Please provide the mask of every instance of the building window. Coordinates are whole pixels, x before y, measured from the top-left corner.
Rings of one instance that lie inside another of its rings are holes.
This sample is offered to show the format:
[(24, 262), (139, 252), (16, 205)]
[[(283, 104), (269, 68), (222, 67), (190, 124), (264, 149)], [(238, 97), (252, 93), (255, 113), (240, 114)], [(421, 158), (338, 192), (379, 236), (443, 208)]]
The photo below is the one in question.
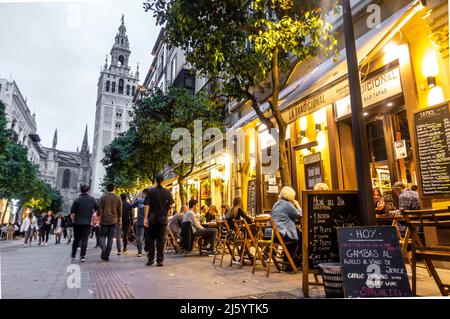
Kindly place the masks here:
[(110, 80), (106, 81), (106, 89), (105, 87), (107, 93), (108, 92), (110, 91), (110, 81), (108, 81)]
[(122, 55), (120, 55), (118, 59), (119, 61), (119, 66), (123, 66), (124, 64), (124, 56)]
[(121, 119), (122, 117), (122, 109), (117, 109), (116, 112), (116, 117), (117, 119)]
[(130, 95), (130, 85), (127, 85), (126, 92), (127, 95)]
[(116, 122), (115, 127), (116, 130), (121, 130), (122, 125), (121, 122)]
[(135, 93), (135, 86), (132, 86), (132, 94), (134, 97)]
[(119, 94), (123, 94), (124, 88), (124, 80), (122, 79), (119, 80), (118, 92)]
[(116, 83), (114, 82), (112, 82), (112, 93), (115, 93), (116, 85)]
[(177, 60), (177, 56), (176, 54), (172, 60), (171, 65), (171, 81), (173, 85), (176, 76)]
[(162, 74), (164, 65), (164, 50), (162, 49), (158, 59), (158, 76)]
[(63, 190), (65, 188), (70, 188), (70, 184), (71, 172), (69, 169), (66, 169), (63, 174), (63, 179), (62, 186)]
[(0, 86), (0, 92), (1, 94), (2, 87), (1, 83)]

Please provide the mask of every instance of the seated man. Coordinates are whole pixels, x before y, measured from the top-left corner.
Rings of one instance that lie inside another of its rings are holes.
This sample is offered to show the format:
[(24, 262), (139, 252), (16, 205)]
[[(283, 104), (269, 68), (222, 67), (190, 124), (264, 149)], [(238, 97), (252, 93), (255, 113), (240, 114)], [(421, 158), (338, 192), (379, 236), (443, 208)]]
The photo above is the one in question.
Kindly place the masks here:
[(189, 207), (186, 206), (182, 206), (181, 211), (176, 214), (169, 219), (169, 227), (176, 239), (181, 239), (181, 232), (184, 216)]
[(215, 228), (205, 228), (201, 225), (196, 216), (196, 212), (198, 211), (199, 207), (198, 201), (195, 199), (191, 199), (189, 202), (189, 211), (187, 211), (184, 217), (183, 222), (190, 222), (192, 227), (193, 235), (197, 237), (197, 236), (201, 236), (205, 241), (209, 242), (209, 248), (210, 256), (214, 256), (214, 246), (217, 235), (218, 230)]

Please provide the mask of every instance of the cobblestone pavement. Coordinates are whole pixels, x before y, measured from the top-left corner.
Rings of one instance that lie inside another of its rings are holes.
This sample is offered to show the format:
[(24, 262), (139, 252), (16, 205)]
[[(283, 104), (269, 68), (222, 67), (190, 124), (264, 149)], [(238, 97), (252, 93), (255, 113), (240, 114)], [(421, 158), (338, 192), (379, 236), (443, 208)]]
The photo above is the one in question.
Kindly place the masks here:
[[(136, 257), (135, 246), (130, 245), (128, 253), (118, 256), (113, 248), (110, 262), (106, 263), (100, 260), (100, 250), (94, 247), (94, 241), (90, 242), (86, 262), (81, 264), (78, 260), (72, 263), (70, 256), (70, 245), (65, 244), (55, 245), (52, 237), (48, 246), (38, 246), (35, 241), (31, 247), (24, 248), (22, 241), (0, 241), (1, 298), (87, 299), (125, 299), (142, 298), (155, 299), (159, 298), (166, 299), (230, 298), (237, 299), (293, 299), (302, 297), (301, 284), (301, 274), (278, 273), (274, 267), (268, 278), (262, 269), (258, 269), (253, 275), (249, 266), (239, 269), (237, 265), (229, 266), (229, 256), (225, 257), (223, 267), (212, 264), (213, 257), (193, 255), (184, 256), (171, 253), (166, 254), (164, 267), (146, 266), (146, 257)], [(439, 296), (439, 292), (434, 282), (427, 274), (425, 269), (419, 267), (418, 294), (424, 296)], [(326, 297), (322, 287), (312, 286), (310, 290), (310, 297), (315, 298)], [(450, 278), (450, 270), (439, 270), (448, 282)], [(75, 277), (79, 273), (80, 282)]]

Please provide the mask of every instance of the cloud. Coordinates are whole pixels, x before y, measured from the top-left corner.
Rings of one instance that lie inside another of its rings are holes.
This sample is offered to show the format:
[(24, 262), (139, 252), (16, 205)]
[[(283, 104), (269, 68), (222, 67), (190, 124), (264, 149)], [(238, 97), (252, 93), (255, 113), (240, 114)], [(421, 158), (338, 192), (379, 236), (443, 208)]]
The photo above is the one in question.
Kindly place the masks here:
[(134, 73), (138, 61), (141, 65), (141, 83), (145, 77), (143, 70), (147, 70), (152, 61), (151, 50), (159, 32), (151, 13), (146, 13), (142, 7), (142, 1), (106, 1), (48, 2), (22, 1), (13, 3), (0, 0), (0, 37), (2, 41), (2, 48), (0, 52), (0, 77), (9, 79), (10, 75), (18, 84), (22, 94), (28, 98), (28, 105), (31, 111), (36, 113), (38, 132), (44, 146), (51, 146), (54, 130), (58, 128), (58, 148), (65, 150), (74, 150), (81, 146), (85, 125), (89, 126), (89, 143), (92, 149), (93, 141), (98, 79), (101, 67), (114, 42), (114, 38), (120, 24), (121, 15), (124, 14), (131, 49), (130, 64)]

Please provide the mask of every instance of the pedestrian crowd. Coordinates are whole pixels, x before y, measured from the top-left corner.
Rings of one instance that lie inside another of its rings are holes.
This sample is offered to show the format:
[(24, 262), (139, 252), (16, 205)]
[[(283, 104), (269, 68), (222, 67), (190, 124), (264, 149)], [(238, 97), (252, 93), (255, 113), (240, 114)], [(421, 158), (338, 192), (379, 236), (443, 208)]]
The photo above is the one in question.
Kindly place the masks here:
[[(60, 244), (63, 237), (67, 244), (72, 243), (71, 256), (74, 260), (80, 249), (80, 261), (85, 263), (88, 240), (95, 235), (95, 248), (101, 248), (100, 258), (109, 262), (113, 246), (113, 241), (116, 237), (117, 256), (127, 253), (129, 240), (135, 241), (137, 250), (136, 257), (142, 257), (145, 251), (147, 255), (147, 265), (151, 266), (156, 262), (157, 266), (163, 266), (165, 245), (168, 232), (180, 246), (183, 240), (183, 232), (187, 232), (192, 236), (201, 238), (210, 256), (214, 256), (215, 244), (220, 234), (216, 227), (204, 227), (205, 223), (216, 223), (226, 221), (232, 232), (236, 231), (234, 221), (245, 220), (251, 225), (255, 218), (244, 212), (241, 197), (235, 197), (231, 207), (226, 204), (220, 205), (220, 212), (216, 206), (199, 205), (198, 199), (191, 198), (187, 206), (183, 205), (178, 212), (174, 212), (175, 203), (170, 191), (163, 187), (163, 175), (157, 175), (156, 186), (141, 191), (131, 203), (127, 194), (117, 195), (113, 184), (108, 184), (106, 193), (98, 200), (89, 195), (90, 189), (86, 184), (80, 187), (81, 194), (73, 203), (69, 215), (49, 211), (36, 217), (30, 207), (25, 208), (25, 217), (21, 223), (5, 225), (2, 229), (9, 241), (19, 235), (23, 235), (25, 247), (30, 246), (33, 239), (38, 240), (38, 245), (47, 246), (50, 234), (54, 234), (56, 244)], [(301, 233), (295, 222), (302, 217), (302, 210), (295, 198), (297, 193), (290, 187), (283, 187), (276, 202), (273, 206), (270, 214), (285, 242), (290, 242), (286, 245), (296, 264), (301, 264)], [(390, 192), (394, 202), (386, 205), (385, 196), (377, 187), (373, 191), (375, 214), (380, 215), (390, 213), (393, 204), (396, 209), (416, 210), (422, 207), (416, 185), (408, 189), (402, 182), (396, 182)], [(314, 189), (316, 191), (328, 191), (328, 186), (324, 183), (318, 183)], [(133, 209), (137, 209), (137, 217), (133, 217)]]

